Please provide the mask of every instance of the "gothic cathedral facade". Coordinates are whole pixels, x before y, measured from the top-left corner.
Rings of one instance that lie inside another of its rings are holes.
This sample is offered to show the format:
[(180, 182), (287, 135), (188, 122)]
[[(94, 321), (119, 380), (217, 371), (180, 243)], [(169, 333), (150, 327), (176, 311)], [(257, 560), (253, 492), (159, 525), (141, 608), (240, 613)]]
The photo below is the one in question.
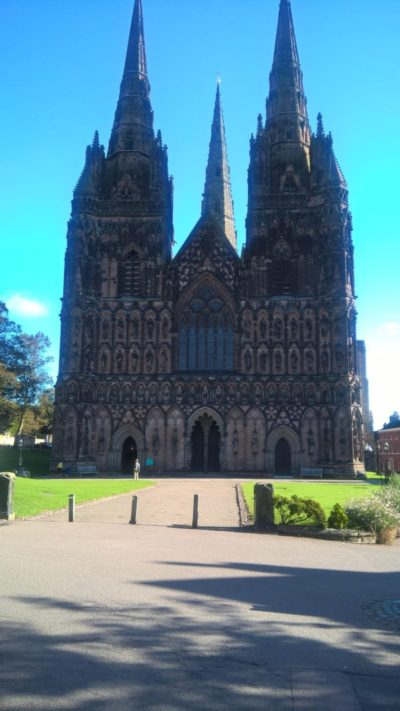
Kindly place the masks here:
[(251, 138), (246, 243), (238, 255), (224, 122), (219, 86), (217, 92), (201, 217), (178, 253), (173, 257), (173, 187), (161, 134), (154, 131), (144, 36), (142, 1), (136, 0), (119, 99), (107, 154), (96, 133), (74, 193), (67, 238), (59, 377), (57, 382), (53, 458), (67, 465), (90, 463), (105, 472), (130, 472), (135, 456), (157, 472), (245, 472), (298, 474), (301, 468), (322, 468), (327, 476), (350, 475), (363, 468), (363, 431), (360, 381), (357, 371), (353, 249), (347, 185), (334, 153), (331, 134), (326, 135), (320, 115), (315, 133), (311, 132), (293, 23), (290, 0), (281, 0), (266, 119), (259, 117), (257, 134)]

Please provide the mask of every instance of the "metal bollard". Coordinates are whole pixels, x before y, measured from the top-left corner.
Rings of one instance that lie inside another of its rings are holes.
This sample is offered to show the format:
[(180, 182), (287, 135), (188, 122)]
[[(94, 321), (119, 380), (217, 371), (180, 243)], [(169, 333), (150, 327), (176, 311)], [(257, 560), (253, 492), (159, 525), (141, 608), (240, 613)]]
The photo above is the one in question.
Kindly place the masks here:
[(132, 525), (136, 525), (137, 521), (137, 517), (138, 497), (133, 495), (132, 502), (131, 518), (130, 523)]
[(194, 496), (193, 511), (193, 515), (192, 528), (197, 528), (198, 526), (199, 505), (199, 497), (196, 493)]
[(75, 520), (75, 495), (70, 495), (69, 498), (69, 516), (68, 521), (70, 522), (74, 522)]

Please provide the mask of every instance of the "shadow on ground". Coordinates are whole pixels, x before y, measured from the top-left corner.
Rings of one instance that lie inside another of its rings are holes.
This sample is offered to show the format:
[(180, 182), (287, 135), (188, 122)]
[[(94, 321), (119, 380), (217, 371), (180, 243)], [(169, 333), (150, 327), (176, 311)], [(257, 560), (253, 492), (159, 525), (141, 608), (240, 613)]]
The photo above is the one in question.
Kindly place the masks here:
[[(398, 592), (399, 575), (392, 573), (360, 573), (267, 565), (227, 564), (202, 566), (190, 561), (183, 563), (160, 563), (169, 575), (172, 566), (187, 568), (187, 576), (142, 583), (132, 579), (132, 599), (130, 604), (102, 606), (91, 603), (19, 596), (14, 602), (29, 605), (32, 612), (32, 625), (23, 627), (17, 624), (3, 624), (1, 634), (0, 687), (8, 692), (6, 709), (46, 710), (64, 708), (89, 711), (109, 709), (153, 709), (179, 711), (213, 709), (331, 709), (338, 693), (358, 700), (358, 706), (339, 705), (335, 708), (399, 709), (400, 684), (398, 670), (400, 644), (399, 635), (364, 615), (362, 605), (369, 600), (389, 597)], [(144, 585), (148, 588), (148, 604), (136, 603), (135, 591)], [(154, 605), (155, 589), (164, 591), (165, 605)]]

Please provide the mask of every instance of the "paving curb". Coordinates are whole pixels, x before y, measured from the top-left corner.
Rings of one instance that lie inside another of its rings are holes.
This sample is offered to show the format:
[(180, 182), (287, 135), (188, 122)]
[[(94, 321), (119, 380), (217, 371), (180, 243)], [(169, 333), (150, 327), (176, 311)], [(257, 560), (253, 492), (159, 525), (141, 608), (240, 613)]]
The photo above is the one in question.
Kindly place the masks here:
[(239, 483), (235, 484), (237, 502), (239, 514), (239, 521), (240, 527), (246, 527), (253, 526), (249, 516), (248, 508), (243, 495), (241, 484)]

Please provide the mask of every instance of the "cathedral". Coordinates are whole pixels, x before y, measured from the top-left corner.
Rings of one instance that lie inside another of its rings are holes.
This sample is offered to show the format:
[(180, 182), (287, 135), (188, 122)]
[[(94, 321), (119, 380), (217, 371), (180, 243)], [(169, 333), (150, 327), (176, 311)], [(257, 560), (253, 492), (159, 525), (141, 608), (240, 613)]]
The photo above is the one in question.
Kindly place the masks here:
[(221, 93), (217, 88), (201, 216), (179, 251), (173, 256), (173, 187), (161, 134), (154, 131), (145, 43), (142, 0), (136, 0), (118, 103), (107, 153), (96, 135), (87, 150), (84, 168), (74, 191), (71, 217), (68, 227), (61, 320), (60, 370), (56, 389), (53, 458), (67, 466), (95, 466), (101, 472), (130, 472), (137, 456), (145, 469), (160, 472), (299, 474), (302, 468), (323, 470), (324, 476), (341, 477), (363, 470), (363, 427), (360, 379), (358, 373), (352, 227), (347, 185), (320, 114), (315, 133), (310, 127), (290, 0), (281, 0), (265, 120), (260, 114), (256, 135), (251, 137), (245, 245), (238, 254)]

